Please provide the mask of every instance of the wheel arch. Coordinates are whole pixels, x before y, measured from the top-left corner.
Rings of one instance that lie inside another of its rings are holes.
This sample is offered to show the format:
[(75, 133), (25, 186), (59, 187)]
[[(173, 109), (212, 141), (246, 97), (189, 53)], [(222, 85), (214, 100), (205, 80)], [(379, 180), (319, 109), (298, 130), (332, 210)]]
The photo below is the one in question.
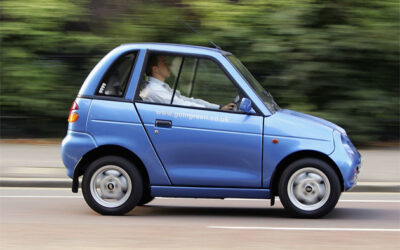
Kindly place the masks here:
[(298, 151), (291, 154), (287, 156), (279, 162), (272, 175), (270, 187), (270, 193), (272, 197), (278, 195), (278, 187), (280, 178), (284, 170), (292, 163), (300, 159), (305, 158), (314, 158), (322, 160), (331, 166), (334, 170), (339, 178), (341, 185), (341, 191), (344, 191), (344, 180), (342, 175), (338, 167), (334, 161), (325, 154), (317, 151), (307, 150)]
[(79, 184), (79, 177), (84, 174), (89, 164), (100, 157), (110, 155), (114, 155), (123, 157), (133, 162), (137, 167), (143, 178), (144, 183), (145, 187), (149, 187), (150, 181), (147, 169), (140, 158), (136, 154), (129, 150), (121, 146), (115, 145), (103, 145), (96, 148), (86, 153), (81, 159), (77, 165), (74, 170), (72, 186), (72, 192), (78, 192)]

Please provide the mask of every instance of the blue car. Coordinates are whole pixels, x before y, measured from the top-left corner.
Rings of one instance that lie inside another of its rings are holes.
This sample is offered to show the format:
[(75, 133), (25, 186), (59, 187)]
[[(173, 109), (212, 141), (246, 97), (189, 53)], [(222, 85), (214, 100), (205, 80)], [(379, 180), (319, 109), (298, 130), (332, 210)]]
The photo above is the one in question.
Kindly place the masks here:
[(84, 198), (89, 206), (98, 213), (106, 215), (120, 215), (149, 202), (155, 197), (228, 198), (270, 199), (273, 206), (276, 195), (289, 213), (297, 217), (321, 217), (330, 212), (336, 205), (341, 193), (355, 187), (361, 164), (361, 156), (349, 139), (344, 129), (323, 119), (279, 107), (271, 96), (234, 55), (221, 49), (175, 44), (140, 43), (121, 45), (110, 52), (95, 66), (86, 79), (70, 109), (67, 134), (62, 143), (62, 157), (68, 176), (72, 178), (72, 191), (77, 193), (79, 186), (79, 177), (83, 176), (81, 185)]

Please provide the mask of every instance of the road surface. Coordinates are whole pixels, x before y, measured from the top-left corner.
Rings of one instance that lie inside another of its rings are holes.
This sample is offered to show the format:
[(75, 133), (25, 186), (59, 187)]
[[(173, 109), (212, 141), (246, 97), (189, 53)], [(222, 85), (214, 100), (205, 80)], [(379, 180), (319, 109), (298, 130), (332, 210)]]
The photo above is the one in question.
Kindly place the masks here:
[(345, 193), (332, 213), (322, 219), (297, 219), (289, 217), (278, 200), (274, 207), (269, 207), (269, 200), (248, 200), (230, 199), (226, 200), (208, 199), (156, 199), (147, 206), (137, 207), (125, 216), (101, 216), (92, 211), (86, 204), (80, 193), (73, 195), (69, 189), (29, 188), (0, 188), (0, 249), (7, 249), (336, 249), (400, 249), (400, 193)]

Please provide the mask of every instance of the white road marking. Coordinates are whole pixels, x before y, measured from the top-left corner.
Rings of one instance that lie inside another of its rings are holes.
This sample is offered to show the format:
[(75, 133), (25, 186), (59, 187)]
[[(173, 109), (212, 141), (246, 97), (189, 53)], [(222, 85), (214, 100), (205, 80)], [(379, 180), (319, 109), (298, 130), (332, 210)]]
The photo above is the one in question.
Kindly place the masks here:
[[(364, 200), (350, 199), (346, 199), (342, 200), (342, 199), (338, 201), (341, 202), (352, 202), (369, 203), (400, 203), (400, 200)], [(268, 201), (268, 199), (248, 199), (232, 198), (228, 198), (223, 200), (238, 201)], [(275, 198), (276, 201), (280, 201), (279, 198)]]
[(253, 227), (231, 226), (208, 226), (208, 228), (215, 229), (223, 229), (244, 230), (269, 230), (290, 231), (356, 231), (375, 232), (400, 232), (400, 229), (378, 228), (313, 228), (291, 227)]
[(21, 196), (15, 195), (17, 196), (7, 195), (0, 195), (0, 198), (83, 198), (83, 196)]
[(37, 187), (0, 187), (0, 190), (69, 190), (67, 191), (71, 192), (71, 188), (69, 187)]
[(400, 200), (339, 200), (339, 202), (352, 202), (369, 203), (399, 203), (400, 201)]
[[(33, 159), (29, 159), (29, 162), (44, 163), (55, 163), (57, 164), (56, 168), (62, 169), (66, 169), (62, 166), (62, 161), (60, 160), (51, 160)], [(0, 161), (4, 164), (5, 164), (9, 162), (13, 162), (26, 163), (26, 160), (24, 159), (8, 159)], [(37, 168), (41, 168), (39, 165)]]
[[(83, 196), (58, 196), (46, 195), (42, 196), (36, 195), (0, 195), (0, 198), (83, 198)], [(352, 199), (354, 200), (339, 200), (339, 202), (346, 202), (365, 203), (400, 203), (400, 200), (358, 200)], [(233, 199), (226, 199), (224, 200), (237, 201), (266, 201), (262, 199), (235, 199), (231, 198)], [(188, 199), (186, 198), (182, 198), (162, 197), (156, 197), (156, 199), (175, 199), (173, 200), (182, 199)], [(279, 199), (276, 200), (279, 201)]]

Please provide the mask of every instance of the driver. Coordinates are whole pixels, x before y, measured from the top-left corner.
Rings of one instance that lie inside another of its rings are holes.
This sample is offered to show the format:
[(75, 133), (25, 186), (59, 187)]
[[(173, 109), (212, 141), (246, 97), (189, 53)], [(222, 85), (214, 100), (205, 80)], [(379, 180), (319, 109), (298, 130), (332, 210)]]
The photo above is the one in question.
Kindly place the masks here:
[[(170, 68), (166, 60), (165, 56), (157, 55), (150, 55), (146, 69), (146, 73), (149, 77), (148, 82), (145, 88), (141, 91), (139, 95), (144, 101), (169, 104), (172, 96), (173, 95), (173, 91), (165, 81), (170, 75)], [(231, 103), (221, 106), (216, 104), (210, 103), (201, 99), (197, 99), (190, 97), (183, 96), (177, 89), (174, 95), (173, 104), (187, 106), (207, 108), (214, 109), (229, 110), (233, 110), (235, 104)]]

